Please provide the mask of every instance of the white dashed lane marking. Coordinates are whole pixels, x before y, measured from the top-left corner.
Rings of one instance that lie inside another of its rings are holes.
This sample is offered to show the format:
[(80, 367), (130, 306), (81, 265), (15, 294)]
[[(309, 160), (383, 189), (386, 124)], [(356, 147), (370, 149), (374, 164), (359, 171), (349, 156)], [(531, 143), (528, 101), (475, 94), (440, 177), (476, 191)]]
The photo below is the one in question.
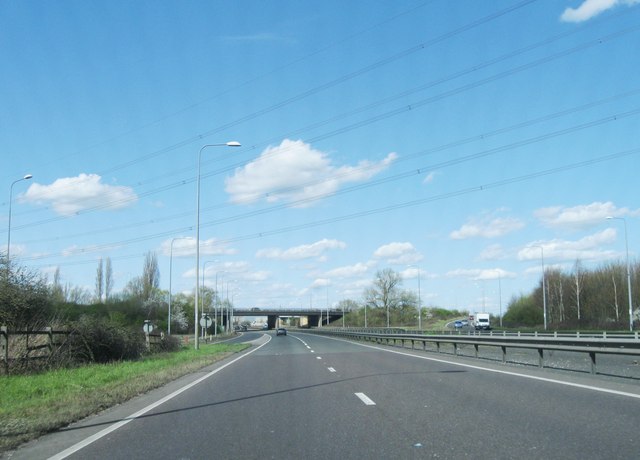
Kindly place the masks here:
[(375, 405), (377, 404), (366, 395), (367, 394), (361, 393), (353, 393), (366, 405), (370, 405), (368, 406)]

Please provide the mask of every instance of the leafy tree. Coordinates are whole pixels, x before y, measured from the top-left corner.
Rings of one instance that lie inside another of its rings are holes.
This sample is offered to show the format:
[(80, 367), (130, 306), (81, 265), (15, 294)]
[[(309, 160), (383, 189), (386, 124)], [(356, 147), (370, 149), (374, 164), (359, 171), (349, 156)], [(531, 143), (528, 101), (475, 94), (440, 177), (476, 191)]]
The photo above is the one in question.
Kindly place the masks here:
[(14, 264), (8, 265), (5, 258), (0, 268), (2, 272), (0, 280), (0, 324), (13, 328), (30, 328), (37, 323), (47, 319), (51, 315), (52, 305), (49, 286), (47, 284), (46, 278), (35, 272)]
[(95, 289), (95, 299), (97, 303), (102, 302), (103, 299), (104, 283), (103, 258), (100, 258), (96, 272)]
[(108, 256), (106, 260), (105, 273), (105, 302), (109, 301), (111, 297), (113, 288), (113, 274), (111, 260)]
[(61, 268), (57, 267), (54, 274), (53, 282), (50, 289), (51, 291), (51, 297), (54, 304), (60, 304), (65, 301), (63, 288), (61, 284), (60, 269)]
[(503, 317), (503, 324), (507, 326), (527, 326), (531, 327), (538, 326), (543, 323), (543, 312), (541, 307), (533, 296), (529, 295), (530, 296), (521, 296), (511, 300), (507, 311)]
[(160, 273), (158, 265), (157, 256), (155, 252), (148, 252), (145, 257), (142, 279), (141, 278), (142, 286), (142, 299), (147, 300), (151, 298), (154, 293), (159, 287), (160, 277)]

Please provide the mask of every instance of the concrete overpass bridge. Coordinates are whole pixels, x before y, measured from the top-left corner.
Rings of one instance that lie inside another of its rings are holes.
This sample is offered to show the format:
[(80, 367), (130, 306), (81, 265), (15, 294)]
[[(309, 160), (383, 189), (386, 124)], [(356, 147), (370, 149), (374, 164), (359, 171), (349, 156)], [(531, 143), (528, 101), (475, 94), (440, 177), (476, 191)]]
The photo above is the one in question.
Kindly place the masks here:
[(239, 308), (234, 308), (232, 312), (232, 318), (242, 316), (263, 317), (267, 316), (267, 322), (269, 329), (276, 328), (279, 324), (278, 318), (300, 317), (300, 327), (318, 327), (343, 318), (343, 310), (311, 309), (277, 308), (271, 307), (269, 308), (251, 308), (247, 309)]

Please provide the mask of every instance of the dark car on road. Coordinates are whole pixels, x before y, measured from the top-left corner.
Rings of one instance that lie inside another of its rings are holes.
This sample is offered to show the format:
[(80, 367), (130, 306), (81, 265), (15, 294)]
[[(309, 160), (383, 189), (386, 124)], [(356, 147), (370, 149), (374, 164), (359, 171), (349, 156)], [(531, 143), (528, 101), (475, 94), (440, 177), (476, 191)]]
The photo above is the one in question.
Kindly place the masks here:
[(279, 328), (276, 330), (276, 334), (277, 336), (284, 335), (286, 336), (287, 334), (287, 332), (285, 328)]

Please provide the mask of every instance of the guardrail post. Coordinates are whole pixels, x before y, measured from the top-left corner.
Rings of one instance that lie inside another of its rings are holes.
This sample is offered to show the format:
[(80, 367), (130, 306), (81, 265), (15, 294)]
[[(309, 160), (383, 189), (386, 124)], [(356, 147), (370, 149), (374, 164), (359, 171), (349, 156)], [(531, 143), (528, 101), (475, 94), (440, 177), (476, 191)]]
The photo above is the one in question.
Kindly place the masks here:
[(437, 353), (438, 352), (439, 354), (441, 350), (440, 349), (440, 342), (436, 342)]
[(593, 351), (588, 353), (591, 359), (591, 374), (596, 374), (596, 353), (597, 352)]
[(457, 356), (458, 356), (458, 348), (457, 343), (454, 342), (453, 344), (454, 350), (454, 355)]
[(475, 354), (475, 358), (478, 358), (479, 346), (478, 344), (474, 344)]
[(544, 349), (540, 348), (538, 348), (537, 351), (538, 351), (539, 359), (539, 367), (542, 368), (544, 367)]
[(503, 364), (506, 363), (506, 355), (507, 353), (506, 346), (501, 346), (502, 352), (502, 362)]

